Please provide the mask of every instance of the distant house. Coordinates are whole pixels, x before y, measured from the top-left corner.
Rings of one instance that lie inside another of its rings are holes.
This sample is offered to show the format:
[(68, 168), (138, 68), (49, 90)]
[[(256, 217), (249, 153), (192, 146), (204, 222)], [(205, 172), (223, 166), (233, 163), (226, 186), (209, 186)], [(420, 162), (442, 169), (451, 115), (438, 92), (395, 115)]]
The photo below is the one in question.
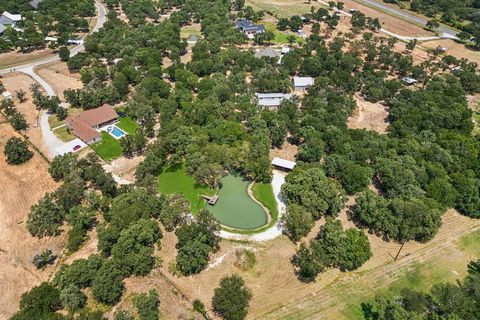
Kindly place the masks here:
[(12, 14), (6, 11), (4, 11), (0, 17), (0, 24), (4, 25), (5, 26), (16, 26), (14, 25), (22, 20), (22, 16), (19, 14)]
[(259, 25), (255, 24), (248, 20), (237, 20), (235, 24), (236, 28), (242, 31), (248, 38), (252, 39), (254, 38), (256, 34), (265, 32), (265, 28), (263, 25)]
[(192, 44), (193, 44), (197, 43), (200, 39), (200, 37), (199, 36), (195, 34), (190, 34), (192, 35), (189, 35), (187, 39), (187, 43)]
[(417, 83), (418, 81), (416, 79), (409, 77), (403, 77), (401, 80), (407, 85), (409, 86)]
[(271, 110), (275, 110), (281, 105), (282, 101), (290, 99), (292, 96), (291, 94), (277, 93), (256, 93), (257, 102), (259, 106), (270, 109)]
[(97, 130), (112, 123), (117, 122), (118, 116), (114, 109), (111, 106), (105, 105), (97, 108), (88, 110), (76, 117), (69, 117), (66, 121), (68, 128), (81, 140), (87, 144), (90, 144), (101, 140), (101, 133)]
[(12, 92), (11, 94), (9, 91), (4, 91), (2, 94), (3, 99), (6, 100), (12, 100), (13, 98)]
[(294, 90), (297, 91), (303, 91), (308, 90), (306, 89), (314, 84), (314, 78), (310, 77), (295, 77), (293, 78)]
[(291, 161), (284, 159), (276, 157), (272, 160), (272, 162), (271, 163), (274, 168), (274, 169), (287, 172), (293, 170), (296, 165), (297, 164), (293, 161)]
[(291, 50), (291, 48), (287, 46), (283, 46), (285, 47), (282, 47), (281, 51), (281, 55), (283, 55), (288, 54)]
[(43, 0), (32, 0), (30, 3), (31, 6), (36, 10), (37, 10), (40, 4)]
[(258, 58), (266, 57), (271, 58), (280, 58), (281, 54), (277, 51), (270, 47), (269, 47), (259, 50), (255, 53), (255, 57)]

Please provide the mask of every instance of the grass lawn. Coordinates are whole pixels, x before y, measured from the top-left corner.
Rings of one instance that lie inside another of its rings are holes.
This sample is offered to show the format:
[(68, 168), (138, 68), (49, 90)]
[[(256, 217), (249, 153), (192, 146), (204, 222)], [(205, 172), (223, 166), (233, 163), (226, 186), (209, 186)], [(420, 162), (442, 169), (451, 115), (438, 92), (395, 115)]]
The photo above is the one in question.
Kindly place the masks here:
[(125, 116), (127, 117), (120, 118), (117, 124), (115, 125), (117, 126), (128, 134), (132, 135), (135, 134), (136, 131), (138, 127), (138, 125), (135, 120), (134, 120), (129, 116)]
[(96, 152), (100, 157), (106, 161), (109, 161), (117, 158), (122, 155), (122, 148), (119, 141), (114, 138), (109, 134), (105, 132), (102, 132), (102, 140), (91, 145), (90, 145)]
[(254, 197), (266, 207), (269, 211), (271, 217), (274, 222), (278, 219), (278, 209), (273, 190), (271, 183), (255, 183), (252, 188), (253, 193)]
[[(48, 118), (49, 127), (53, 129), (66, 123), (66, 120), (59, 120), (56, 115), (50, 115)], [(79, 108), (73, 108), (71, 107), (67, 109), (68, 111), (68, 116), (76, 116), (82, 113), (83, 111), (83, 109)]]
[(304, 0), (276, 0), (273, 6), (271, 0), (246, 0), (246, 5), (250, 5), (256, 10), (263, 10), (270, 11), (276, 15), (280, 17), (290, 17), (293, 15), (302, 15), (305, 13), (310, 12), (311, 7), (313, 6), (317, 8), (325, 6), (317, 2), (311, 2), (310, 4)]
[(60, 139), (64, 142), (69, 142), (75, 139), (76, 138), (69, 130), (67, 126), (63, 126), (63, 127), (57, 129), (52, 132)]
[[(279, 44), (289, 44), (288, 38), (290, 34), (287, 33), (282, 31), (277, 30), (275, 23), (266, 21), (262, 21), (258, 24), (263, 24), (265, 27), (267, 31), (272, 31), (275, 35), (273, 42)], [(302, 43), (303, 41), (304, 40), (300, 37), (296, 36), (295, 37), (297, 43)]]
[(164, 168), (158, 177), (158, 190), (160, 193), (167, 194), (179, 193), (183, 194), (185, 198), (191, 202), (191, 209), (194, 214), (204, 207), (205, 201), (199, 197), (202, 194), (214, 195), (215, 191), (210, 189), (206, 186), (196, 183), (195, 179), (189, 176), (186, 171), (186, 167), (183, 165), (175, 165), (175, 166)]
[(191, 25), (183, 26), (180, 31), (180, 34), (181, 38), (186, 38), (192, 34), (194, 34), (200, 36), (201, 36), (201, 34), (200, 25), (196, 24), (197, 25)]

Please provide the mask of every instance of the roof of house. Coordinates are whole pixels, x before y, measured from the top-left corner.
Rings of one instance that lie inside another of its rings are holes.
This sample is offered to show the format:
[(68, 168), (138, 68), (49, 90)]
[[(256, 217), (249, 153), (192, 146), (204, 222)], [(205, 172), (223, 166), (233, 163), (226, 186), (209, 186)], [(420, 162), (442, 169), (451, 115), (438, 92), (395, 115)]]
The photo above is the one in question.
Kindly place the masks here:
[(287, 99), (291, 97), (291, 94), (277, 93), (255, 93), (256, 97), (260, 100), (261, 99), (280, 98), (287, 98)]
[(200, 37), (198, 35), (194, 34), (190, 34), (187, 39), (187, 42), (196, 42), (200, 40)]
[(292, 170), (295, 167), (296, 163), (296, 162), (276, 157), (272, 160), (271, 164), (275, 166), (283, 168)]
[(310, 86), (314, 84), (314, 78), (310, 77), (295, 77), (293, 78), (294, 86), (297, 87), (305, 87)]
[(6, 29), (6, 27), (2, 24), (0, 24), (0, 34), (2, 34)]
[(94, 109), (87, 110), (74, 119), (83, 123), (88, 126), (93, 127), (100, 125), (104, 123), (112, 121), (118, 118), (118, 116), (116, 112), (111, 106), (107, 105), (102, 106)]
[(94, 129), (73, 117), (69, 117), (66, 121), (67, 125), (73, 130), (75, 135), (79, 138), (85, 142), (91, 141), (91, 140), (100, 138), (101, 134)]
[(30, 3), (30, 4), (34, 9), (38, 9), (39, 5), (43, 0), (32, 0)]
[(255, 24), (248, 20), (237, 20), (235, 24), (236, 28), (238, 28), (244, 31), (256, 31), (258, 32), (265, 31), (265, 27), (263, 25), (259, 25)]
[(12, 21), (13, 22), (18, 22), (22, 20), (22, 18), (21, 14), (12, 14), (7, 11), (5, 11), (2, 13), (2, 17), (4, 17)]
[(286, 54), (290, 52), (291, 50), (291, 48), (287, 46), (283, 46), (285, 47), (282, 47), (281, 52), (282, 54)]
[(13, 95), (8, 91), (4, 91), (2, 94), (3, 97), (6, 98), (10, 97)]
[(257, 58), (268, 57), (273, 58), (277, 58), (281, 56), (281, 54), (277, 51), (270, 47), (269, 47), (262, 49), (255, 53), (255, 57)]
[(409, 77), (403, 77), (401, 80), (407, 84), (414, 84), (418, 82), (416, 79)]

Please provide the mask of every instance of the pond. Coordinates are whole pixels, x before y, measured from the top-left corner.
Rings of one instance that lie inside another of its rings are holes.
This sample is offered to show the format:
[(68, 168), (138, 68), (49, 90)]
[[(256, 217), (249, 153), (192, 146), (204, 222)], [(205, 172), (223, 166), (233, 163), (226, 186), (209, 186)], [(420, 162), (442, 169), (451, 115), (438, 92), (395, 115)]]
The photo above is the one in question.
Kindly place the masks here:
[(215, 206), (207, 205), (207, 208), (220, 222), (223, 226), (239, 229), (255, 229), (264, 226), (268, 221), (267, 215), (260, 205), (250, 198), (247, 192), (248, 182), (237, 176), (229, 175), (221, 179), (222, 187), (219, 191), (219, 199)]

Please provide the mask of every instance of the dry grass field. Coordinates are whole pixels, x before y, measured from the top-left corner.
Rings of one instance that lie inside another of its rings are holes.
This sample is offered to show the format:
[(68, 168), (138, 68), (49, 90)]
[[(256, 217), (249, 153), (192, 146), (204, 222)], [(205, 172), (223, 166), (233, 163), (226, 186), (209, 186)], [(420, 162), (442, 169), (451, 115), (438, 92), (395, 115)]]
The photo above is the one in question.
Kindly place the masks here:
[(357, 108), (349, 118), (347, 123), (349, 128), (354, 129), (364, 129), (371, 130), (375, 131), (379, 133), (385, 133), (388, 127), (388, 123), (387, 118), (388, 114), (387, 107), (386, 107), (380, 103), (375, 103), (369, 102), (359, 95), (355, 95), (355, 99), (357, 104)]
[(31, 262), (34, 255), (47, 248), (51, 249), (55, 254), (59, 254), (63, 247), (64, 237), (38, 239), (31, 236), (25, 228), (26, 218), (31, 206), (37, 202), (47, 192), (52, 192), (57, 188), (57, 184), (50, 177), (47, 171), (49, 165), (36, 151), (33, 158), (21, 166), (13, 166), (7, 165), (3, 151), (6, 141), (13, 136), (19, 136), (7, 122), (0, 117), (0, 244), (0, 290), (2, 294), (0, 298), (0, 319), (7, 319), (17, 310), (19, 299), (22, 293), (45, 280), (47, 280), (53, 271), (53, 267), (48, 267), (43, 271), (37, 271)]
[[(452, 281), (465, 275), (466, 264), (469, 260), (480, 256), (480, 248), (473, 243), (461, 248), (463, 237), (475, 231), (479, 237), (480, 222), (462, 216), (450, 209), (445, 215), (442, 228), (435, 239), (426, 244), (412, 242), (405, 245), (397, 261), (392, 261), (400, 246), (396, 243), (384, 241), (373, 235), (368, 235), (374, 255), (363, 267), (354, 272), (342, 273), (337, 270), (330, 270), (319, 276), (315, 283), (305, 284), (296, 279), (290, 260), (295, 251), (295, 245), (283, 237), (264, 243), (249, 243), (222, 241), (220, 250), (211, 259), (211, 267), (198, 275), (190, 277), (175, 277), (168, 270), (168, 266), (175, 256), (175, 237), (169, 233), (165, 234), (160, 255), (163, 260), (162, 273), (191, 301), (198, 298), (209, 306), (214, 289), (223, 276), (239, 272), (253, 292), (248, 319), (350, 319), (357, 318), (359, 314), (359, 303), (373, 298), (375, 292), (409, 285), (423, 289), (439, 281)], [(243, 271), (235, 266), (235, 251), (239, 248), (247, 248), (255, 252), (257, 262), (252, 270)], [(352, 223), (346, 219), (346, 208), (340, 216), (345, 227), (352, 227)], [(319, 221), (309, 237), (310, 239), (324, 221)], [(409, 282), (413, 275), (416, 282)], [(349, 205), (355, 200), (350, 199)]]
[(59, 98), (63, 101), (64, 97), (63, 93), (65, 89), (83, 89), (83, 84), (80, 80), (80, 74), (73, 74), (69, 72), (66, 62), (54, 62), (54, 63), (43, 65), (35, 70), (36, 72), (52, 86)]
[(8, 68), (17, 66), (25, 63), (29, 63), (35, 61), (40, 60), (54, 53), (54, 51), (50, 49), (44, 49), (42, 50), (36, 50), (29, 53), (23, 53), (15, 51), (8, 52), (0, 54), (0, 69)]

